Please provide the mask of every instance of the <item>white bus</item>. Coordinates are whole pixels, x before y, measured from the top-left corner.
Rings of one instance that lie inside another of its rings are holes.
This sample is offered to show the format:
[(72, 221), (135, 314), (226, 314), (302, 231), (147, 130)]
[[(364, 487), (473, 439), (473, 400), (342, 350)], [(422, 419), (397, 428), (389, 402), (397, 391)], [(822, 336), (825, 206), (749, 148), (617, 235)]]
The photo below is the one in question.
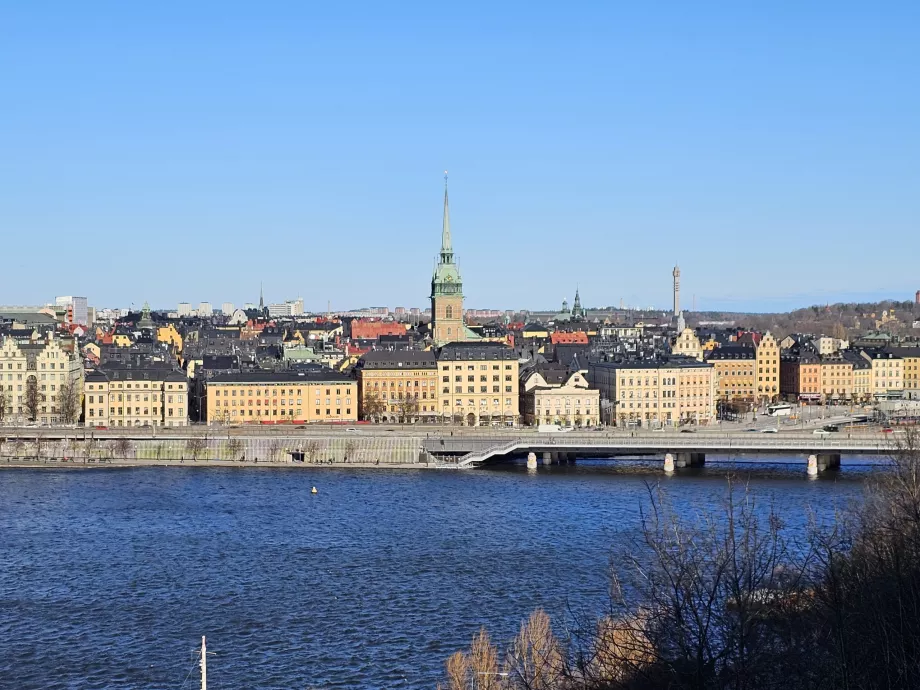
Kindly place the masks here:
[(779, 403), (777, 404), (769, 405), (765, 414), (772, 417), (790, 416), (794, 408), (791, 404), (783, 403)]

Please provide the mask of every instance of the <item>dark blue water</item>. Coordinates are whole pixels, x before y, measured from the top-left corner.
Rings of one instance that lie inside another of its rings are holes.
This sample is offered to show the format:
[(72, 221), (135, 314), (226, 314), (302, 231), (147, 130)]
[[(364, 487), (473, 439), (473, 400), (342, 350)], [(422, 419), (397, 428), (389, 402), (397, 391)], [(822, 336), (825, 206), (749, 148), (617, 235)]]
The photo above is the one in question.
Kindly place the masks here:
[[(727, 467), (714, 465), (665, 479), (655, 463), (584, 463), (530, 474), (521, 468), (469, 472), (158, 468), (127, 470), (0, 470), (0, 687), (21, 689), (180, 688), (193, 666), (193, 648), (209, 636), (209, 688), (433, 688), (447, 655), (466, 644), (481, 624), (504, 641), (534, 607), (543, 606), (560, 622), (568, 610), (597, 611), (606, 599), (608, 568), (636, 533), (648, 482), (664, 481), (674, 503), (689, 515), (724, 498)], [(848, 466), (838, 473), (808, 482), (802, 464), (789, 467), (741, 467), (765, 511), (772, 499), (795, 531), (813, 509), (821, 519), (861, 497), (865, 470)], [(184, 686), (198, 687), (197, 669)]]

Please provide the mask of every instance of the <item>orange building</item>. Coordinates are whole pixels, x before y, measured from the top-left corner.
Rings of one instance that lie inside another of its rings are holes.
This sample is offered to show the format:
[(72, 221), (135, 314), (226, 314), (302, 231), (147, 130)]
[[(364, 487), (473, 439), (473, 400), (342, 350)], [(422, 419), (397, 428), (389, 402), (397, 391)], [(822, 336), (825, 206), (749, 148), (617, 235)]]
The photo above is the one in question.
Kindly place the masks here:
[(580, 331), (571, 332), (557, 331), (550, 335), (551, 344), (589, 344), (589, 339), (587, 333)]

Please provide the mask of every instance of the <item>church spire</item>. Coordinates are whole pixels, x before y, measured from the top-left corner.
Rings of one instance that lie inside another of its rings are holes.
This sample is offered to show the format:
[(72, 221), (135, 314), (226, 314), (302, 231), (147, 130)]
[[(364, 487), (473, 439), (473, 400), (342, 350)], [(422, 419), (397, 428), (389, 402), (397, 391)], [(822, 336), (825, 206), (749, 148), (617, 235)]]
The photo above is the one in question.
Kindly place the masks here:
[(264, 310), (263, 286), (263, 285), (261, 281), (260, 282), (260, 295), (259, 310), (262, 311)]
[(448, 192), (448, 178), (447, 171), (445, 171), (444, 179), (445, 183), (442, 234), (441, 259), (442, 263), (453, 263), (453, 258), (452, 241), (451, 237), (449, 213)]

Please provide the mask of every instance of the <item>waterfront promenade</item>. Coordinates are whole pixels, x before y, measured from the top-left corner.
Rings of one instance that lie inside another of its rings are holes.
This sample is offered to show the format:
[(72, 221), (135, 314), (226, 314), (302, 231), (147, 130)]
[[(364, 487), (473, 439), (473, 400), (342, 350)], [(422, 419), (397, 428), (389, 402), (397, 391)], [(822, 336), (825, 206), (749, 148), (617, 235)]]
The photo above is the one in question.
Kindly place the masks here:
[(0, 435), (0, 466), (41, 465), (51, 462), (74, 466), (117, 466), (197, 464), (272, 466), (291, 465), (369, 467), (469, 468), (527, 458), (547, 464), (572, 461), (576, 458), (660, 457), (665, 464), (670, 456), (677, 467), (701, 464), (708, 455), (794, 457), (806, 463), (811, 455), (824, 467), (839, 465), (841, 456), (889, 456), (896, 446), (899, 433), (870, 430), (815, 434), (813, 430), (752, 431), (711, 429), (652, 431), (619, 429), (541, 433), (532, 429), (454, 428), (417, 426), (395, 427), (270, 427), (239, 428), (195, 427), (167, 430), (138, 429), (4, 428)]

